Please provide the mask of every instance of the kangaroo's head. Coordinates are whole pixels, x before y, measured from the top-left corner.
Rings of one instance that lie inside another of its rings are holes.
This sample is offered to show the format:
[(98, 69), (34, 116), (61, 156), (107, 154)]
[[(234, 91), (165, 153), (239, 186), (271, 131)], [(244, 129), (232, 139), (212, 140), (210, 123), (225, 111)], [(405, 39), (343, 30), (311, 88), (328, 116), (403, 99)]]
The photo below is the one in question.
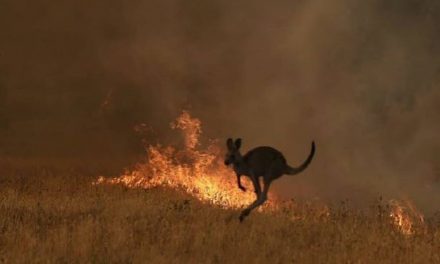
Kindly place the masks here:
[(229, 166), (227, 165), (233, 164), (240, 161), (242, 157), (241, 158), (241, 154), (239, 150), (241, 146), (241, 138), (236, 139), (234, 143), (234, 141), (232, 138), (228, 138), (226, 142), (227, 148), (227, 152), (225, 156), (225, 162), (224, 160), (225, 165)]

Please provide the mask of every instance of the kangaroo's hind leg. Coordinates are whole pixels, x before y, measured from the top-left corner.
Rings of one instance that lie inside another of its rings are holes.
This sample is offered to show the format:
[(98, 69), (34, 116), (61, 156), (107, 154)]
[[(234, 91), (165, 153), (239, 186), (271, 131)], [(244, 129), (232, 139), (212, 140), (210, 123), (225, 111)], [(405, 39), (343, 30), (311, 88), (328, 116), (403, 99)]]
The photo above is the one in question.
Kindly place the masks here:
[(250, 177), (252, 182), (252, 183), (254, 187), (254, 191), (256, 195), (257, 199), (258, 199), (261, 193), (261, 188), (260, 183), (257, 177), (252, 176)]
[[(241, 223), (244, 219), (244, 218), (248, 216), (252, 210), (263, 204), (267, 199), (267, 193), (269, 189), (271, 181), (265, 181), (265, 182), (262, 193), (261, 190), (257, 193), (257, 198), (254, 202), (241, 212), (239, 219)], [(260, 185), (259, 184), (258, 179), (256, 179), (258, 186), (259, 190), (260, 189)]]

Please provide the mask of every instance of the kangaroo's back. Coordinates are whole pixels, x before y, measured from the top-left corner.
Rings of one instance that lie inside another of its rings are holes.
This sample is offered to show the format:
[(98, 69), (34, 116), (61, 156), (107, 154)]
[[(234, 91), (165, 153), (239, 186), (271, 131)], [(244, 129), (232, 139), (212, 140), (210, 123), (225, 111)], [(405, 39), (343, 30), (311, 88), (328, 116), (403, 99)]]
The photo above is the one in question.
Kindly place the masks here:
[(287, 168), (287, 163), (285, 158), (283, 154), (279, 151), (271, 147), (267, 146), (263, 146), (252, 149), (243, 156), (244, 161), (251, 170), (254, 175), (258, 177), (263, 176), (270, 174), (278, 177), (285, 173)]

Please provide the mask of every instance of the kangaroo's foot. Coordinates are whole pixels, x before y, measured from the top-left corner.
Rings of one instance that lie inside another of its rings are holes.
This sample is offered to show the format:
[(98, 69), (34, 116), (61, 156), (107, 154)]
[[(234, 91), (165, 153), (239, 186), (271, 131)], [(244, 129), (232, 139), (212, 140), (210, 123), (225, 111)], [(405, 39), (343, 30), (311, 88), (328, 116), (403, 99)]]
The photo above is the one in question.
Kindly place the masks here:
[(246, 209), (242, 211), (239, 217), (240, 222), (242, 222), (249, 214), (251, 210), (247, 209)]

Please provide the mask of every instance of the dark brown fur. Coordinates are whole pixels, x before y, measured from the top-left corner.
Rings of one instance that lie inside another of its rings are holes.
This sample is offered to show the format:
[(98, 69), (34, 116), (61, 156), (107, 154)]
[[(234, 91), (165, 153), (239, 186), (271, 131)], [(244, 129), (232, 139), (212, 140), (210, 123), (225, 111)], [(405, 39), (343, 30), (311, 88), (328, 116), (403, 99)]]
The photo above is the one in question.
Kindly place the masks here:
[[(251, 180), (253, 184), (257, 198), (254, 203), (253, 203), (243, 210), (240, 216), (240, 221), (243, 221), (246, 216), (248, 216), (251, 211), (262, 204), (267, 200), (267, 195), (271, 182), (285, 174), (292, 175), (299, 173), (308, 167), (315, 153), (315, 145), (313, 141), (312, 144), (311, 151), (308, 157), (301, 166), (294, 168), (288, 165), (284, 155), (279, 151), (271, 147), (263, 146), (255, 148), (249, 151), (243, 156), (240, 154), (241, 139), (236, 139), (235, 143), (231, 137), (227, 141), (227, 145), (228, 151), (225, 158), (225, 165), (232, 165), (234, 171), (236, 171), (238, 187), (244, 191), (247, 191), (241, 184), (240, 180), (242, 175), (248, 176)], [(262, 191), (259, 181), (262, 176), (264, 185)]]

